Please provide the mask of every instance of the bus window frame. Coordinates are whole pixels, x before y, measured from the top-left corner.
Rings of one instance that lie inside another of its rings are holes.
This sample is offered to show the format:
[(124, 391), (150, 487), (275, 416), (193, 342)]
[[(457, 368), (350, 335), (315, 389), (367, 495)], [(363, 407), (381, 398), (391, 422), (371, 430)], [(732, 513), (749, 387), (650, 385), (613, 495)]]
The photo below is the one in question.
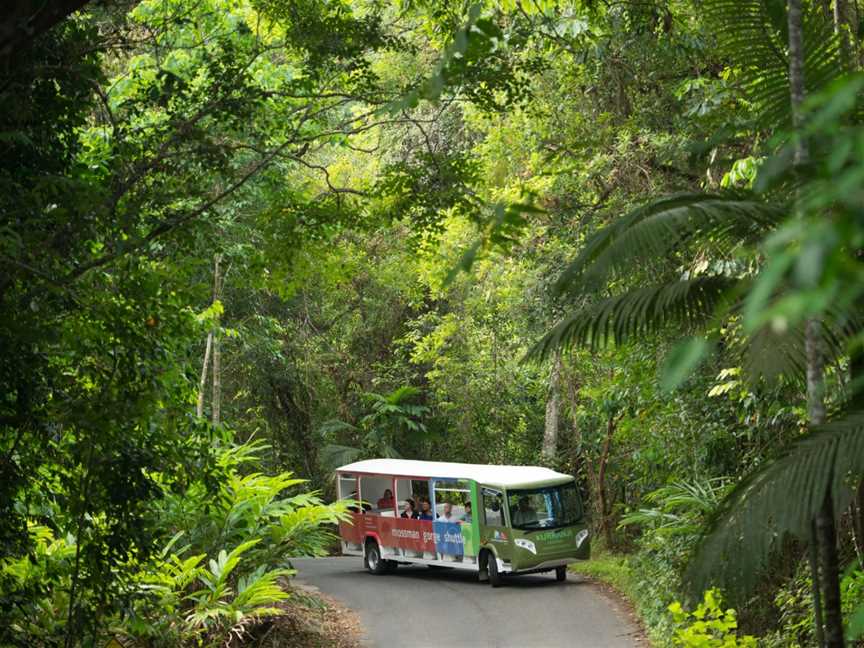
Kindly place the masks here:
[(344, 493), (342, 488), (343, 480), (353, 480), (355, 487), (354, 491), (356, 499), (359, 499), (359, 479), (357, 473), (338, 473), (337, 485), (338, 491), (337, 490), (338, 499), (348, 499), (351, 493)]
[(377, 499), (373, 500), (364, 500), (362, 493), (362, 486), (364, 478), (376, 479), (389, 478), (390, 482), (389, 488), (392, 494), (393, 504), (392, 510), (394, 514), (393, 517), (397, 518), (401, 515), (398, 509), (398, 501), (396, 497), (396, 477), (390, 474), (385, 475), (361, 473), (357, 473), (358, 500), (363, 501), (367, 501), (370, 507), (367, 511), (365, 507), (361, 507), (363, 514), (370, 515), (374, 517), (390, 517), (381, 515), (381, 511), (386, 509), (378, 509), (377, 504)]
[[(485, 526), (499, 526), (502, 528), (511, 528), (509, 518), (509, 511), (507, 505), (507, 493), (506, 489), (501, 489), (494, 487), (478, 484), (477, 493), (478, 497), (481, 501), (477, 505), (478, 510), (482, 512), (482, 524)], [(496, 525), (490, 524), (487, 520), (484, 495), (484, 491), (491, 491), (497, 493), (501, 496), (502, 525)]]
[[(472, 509), (477, 506), (473, 501), (472, 484), (472, 480), (465, 478), (458, 479), (442, 478), (430, 478), (430, 502), (432, 506), (433, 516), (433, 520), (438, 520), (437, 502), (437, 493), (439, 490), (443, 493), (450, 492), (467, 493), (469, 497), (463, 499), (471, 503)], [(438, 488), (439, 483), (446, 484), (461, 485), (457, 488)], [(472, 523), (473, 525), (474, 516), (472, 511)], [(458, 518), (455, 522), (462, 523)]]

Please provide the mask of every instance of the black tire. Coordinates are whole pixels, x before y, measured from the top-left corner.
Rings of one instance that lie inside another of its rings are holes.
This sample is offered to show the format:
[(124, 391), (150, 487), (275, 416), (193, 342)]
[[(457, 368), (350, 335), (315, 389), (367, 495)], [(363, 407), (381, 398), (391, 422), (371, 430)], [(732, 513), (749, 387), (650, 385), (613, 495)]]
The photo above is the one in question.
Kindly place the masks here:
[(490, 552), (487, 559), (487, 572), (490, 585), (494, 588), (500, 587), (502, 582), (501, 577), (498, 571), (497, 560), (494, 555)]
[(364, 564), (368, 572), (377, 575), (381, 575), (387, 573), (387, 561), (382, 559), (380, 549), (376, 541), (368, 540), (365, 546)]
[(560, 566), (555, 568), (555, 574), (557, 582), (562, 582), (566, 580), (567, 569), (566, 566)]

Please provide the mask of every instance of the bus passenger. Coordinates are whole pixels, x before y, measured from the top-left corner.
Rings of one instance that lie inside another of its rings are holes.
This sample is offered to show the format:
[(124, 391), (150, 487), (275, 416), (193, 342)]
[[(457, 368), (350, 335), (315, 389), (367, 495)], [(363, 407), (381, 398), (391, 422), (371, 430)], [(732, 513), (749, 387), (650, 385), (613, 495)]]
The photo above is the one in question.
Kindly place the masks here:
[(472, 506), (470, 501), (466, 501), (464, 507), (466, 512), (461, 516), (460, 521), (467, 523), (472, 523)]
[(431, 509), (431, 504), (427, 498), (421, 498), (421, 510), (418, 519), (423, 520), (433, 520), (434, 518)]
[(443, 510), (442, 514), (438, 516), (439, 521), (446, 522), (456, 522), (452, 514), (452, 504), (449, 502), (445, 502), (443, 506)]
[(413, 499), (407, 498), (405, 506), (401, 514), (401, 518), (414, 519), (418, 519), (419, 513), (415, 509), (415, 503)]
[(392, 491), (389, 489), (385, 489), (383, 496), (377, 501), (377, 507), (380, 509), (384, 509), (393, 508), (395, 503), (394, 503)]

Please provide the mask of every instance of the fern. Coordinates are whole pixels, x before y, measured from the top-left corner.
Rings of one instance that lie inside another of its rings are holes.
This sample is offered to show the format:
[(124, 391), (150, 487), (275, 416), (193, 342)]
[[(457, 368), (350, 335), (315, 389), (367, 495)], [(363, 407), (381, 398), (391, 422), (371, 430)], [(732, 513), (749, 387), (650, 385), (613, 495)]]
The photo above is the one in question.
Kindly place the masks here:
[(529, 351), (528, 358), (541, 359), (548, 357), (556, 348), (567, 350), (575, 346), (587, 346), (595, 348), (614, 343), (621, 344), (631, 339), (651, 334), (673, 324), (685, 328), (698, 329), (711, 320), (715, 312), (736, 284), (738, 280), (720, 276), (711, 276), (679, 281), (663, 285), (635, 289), (577, 311), (564, 319), (549, 332)]
[(780, 223), (787, 214), (786, 208), (761, 202), (752, 197), (686, 193), (663, 198), (633, 210), (615, 221), (592, 237), (577, 258), (564, 270), (555, 287), (558, 293), (580, 291), (604, 285), (612, 279), (629, 276), (636, 270), (644, 270), (646, 266), (656, 266), (687, 249), (694, 258), (698, 249), (711, 253), (716, 257), (731, 257), (735, 250), (754, 244)]
[(620, 520), (619, 527), (637, 525), (649, 527), (657, 534), (663, 536), (691, 535), (699, 532), (703, 519), (717, 509), (720, 504), (723, 494), (727, 489), (725, 479), (717, 478), (702, 481), (684, 482), (674, 482), (649, 493), (645, 498), (647, 503), (654, 505), (654, 508), (645, 508), (629, 513)]
[[(727, 56), (737, 73), (741, 89), (755, 110), (759, 124), (773, 128), (791, 127), (789, 68), (786, 46), (787, 38), (786, 0), (709, 0), (704, 3), (706, 19), (716, 35), (721, 51)], [(804, 51), (806, 55), (804, 63), (804, 76), (808, 94), (818, 92), (844, 72), (838, 39), (830, 21), (816, 1), (806, 2), (803, 21)]]

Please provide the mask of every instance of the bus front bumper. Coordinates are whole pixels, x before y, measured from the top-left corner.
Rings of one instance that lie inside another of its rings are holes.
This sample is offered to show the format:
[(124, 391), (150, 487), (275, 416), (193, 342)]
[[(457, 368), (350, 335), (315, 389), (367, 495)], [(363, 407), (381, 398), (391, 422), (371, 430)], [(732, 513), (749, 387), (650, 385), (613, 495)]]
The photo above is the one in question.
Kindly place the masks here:
[(520, 547), (518, 539), (514, 549), (512, 562), (508, 566), (508, 571), (515, 573), (528, 573), (532, 571), (547, 571), (562, 566), (590, 558), (590, 535), (586, 532), (580, 532), (576, 546), (563, 547), (555, 551), (541, 551), (541, 555), (537, 555), (536, 548), (532, 551), (533, 544), (529, 543), (529, 547), (525, 547), (523, 543)]
[(547, 560), (537, 564), (531, 565), (527, 565), (523, 567), (516, 566), (515, 568), (511, 565), (504, 563), (502, 571), (506, 573), (519, 574), (527, 574), (543, 572), (554, 570), (555, 568), (564, 566), (584, 560), (574, 556), (569, 557)]

